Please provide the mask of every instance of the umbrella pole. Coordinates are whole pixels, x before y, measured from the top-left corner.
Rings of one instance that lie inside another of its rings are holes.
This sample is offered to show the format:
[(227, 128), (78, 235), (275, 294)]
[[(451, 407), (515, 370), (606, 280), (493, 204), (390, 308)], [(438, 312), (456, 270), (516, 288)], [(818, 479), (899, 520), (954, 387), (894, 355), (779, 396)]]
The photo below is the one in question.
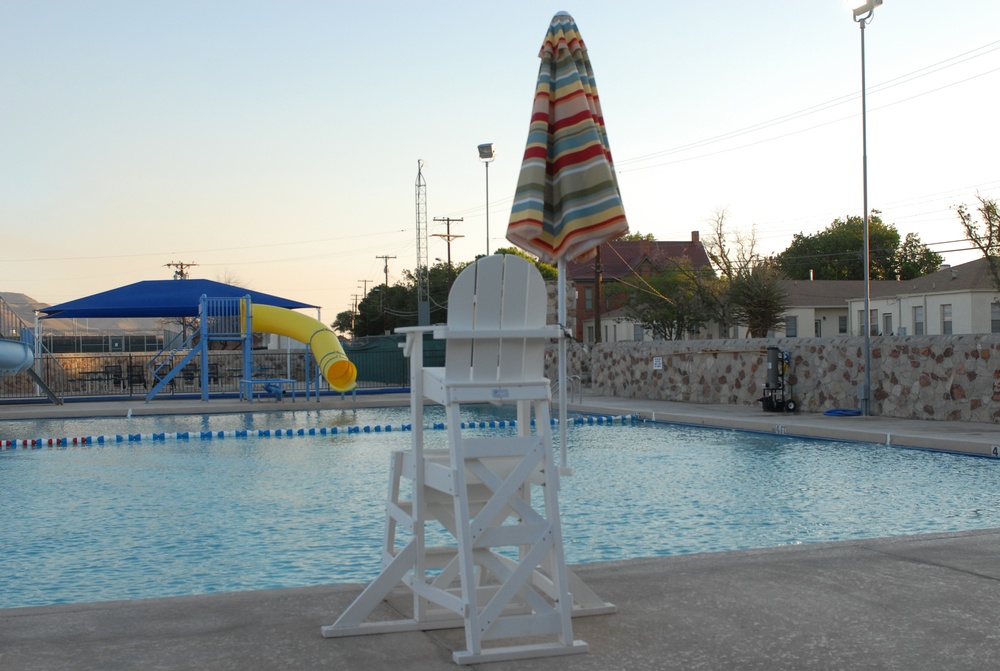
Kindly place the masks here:
[(560, 475), (571, 475), (573, 470), (568, 467), (566, 430), (567, 418), (566, 398), (567, 394), (567, 307), (566, 284), (566, 265), (565, 258), (560, 257), (557, 262), (557, 268), (558, 278), (557, 283), (558, 319), (560, 330), (558, 360), (559, 430), (560, 454)]

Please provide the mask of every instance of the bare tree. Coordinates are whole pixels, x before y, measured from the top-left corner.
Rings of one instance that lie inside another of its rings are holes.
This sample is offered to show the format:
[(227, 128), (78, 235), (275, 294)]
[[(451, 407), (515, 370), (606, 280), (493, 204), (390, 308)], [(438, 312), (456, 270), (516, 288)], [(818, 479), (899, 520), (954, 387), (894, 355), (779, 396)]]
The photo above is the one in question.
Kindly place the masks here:
[(997, 201), (977, 195), (980, 205), (977, 209), (981, 217), (981, 221), (976, 222), (964, 204), (958, 206), (957, 211), (965, 232), (966, 237), (983, 255), (986, 259), (996, 288), (1000, 291), (1000, 211), (998, 211)]
[(730, 327), (739, 321), (733, 316), (735, 311), (733, 285), (742, 277), (749, 275), (753, 268), (764, 261), (757, 251), (756, 228), (752, 227), (749, 233), (728, 230), (728, 212), (724, 206), (716, 209), (712, 217), (708, 222), (710, 229), (705, 242), (705, 251), (712, 265), (712, 271), (696, 273), (695, 279), (704, 303), (710, 307), (714, 320), (719, 324), (722, 334), (728, 334)]
[(727, 230), (728, 211), (721, 207), (715, 210), (713, 217), (709, 222), (711, 227), (706, 244), (706, 252), (717, 273), (730, 282), (760, 262), (761, 257), (757, 252), (756, 226), (752, 226), (749, 234), (739, 231), (731, 232)]
[(231, 269), (225, 268), (216, 273), (215, 280), (218, 282), (234, 286), (245, 289), (251, 289), (252, 287), (240, 277)]

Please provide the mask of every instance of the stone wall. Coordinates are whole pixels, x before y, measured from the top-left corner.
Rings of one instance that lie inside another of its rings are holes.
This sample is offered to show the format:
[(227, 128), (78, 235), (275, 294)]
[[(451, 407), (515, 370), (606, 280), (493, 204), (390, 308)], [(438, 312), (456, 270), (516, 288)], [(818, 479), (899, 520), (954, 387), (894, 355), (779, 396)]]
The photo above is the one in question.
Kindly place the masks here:
[[(569, 360), (569, 375), (578, 374), (590, 383), (592, 393), (619, 397), (670, 400), (696, 403), (759, 405), (766, 377), (766, 347), (774, 346), (789, 353), (789, 364), (785, 375), (786, 398), (793, 399), (803, 412), (822, 412), (835, 408), (858, 408), (857, 387), (864, 382), (864, 339), (858, 338), (797, 338), (642, 342), (598, 344), (586, 352), (581, 347)], [(879, 416), (1000, 423), (1000, 337), (993, 335), (872, 337), (872, 411)], [(662, 369), (654, 370), (654, 357), (661, 357)]]

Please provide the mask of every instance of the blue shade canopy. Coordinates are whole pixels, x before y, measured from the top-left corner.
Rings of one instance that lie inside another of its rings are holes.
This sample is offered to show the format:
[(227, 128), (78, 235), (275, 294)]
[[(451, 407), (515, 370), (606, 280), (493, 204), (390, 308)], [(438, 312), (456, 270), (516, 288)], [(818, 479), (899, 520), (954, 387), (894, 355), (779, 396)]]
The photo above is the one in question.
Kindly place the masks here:
[(241, 298), (249, 295), (252, 303), (275, 306), (288, 309), (315, 308), (316, 306), (268, 294), (205, 279), (188, 280), (155, 280), (143, 281), (41, 309), (42, 318), (126, 318), (193, 317), (198, 315), (200, 299), (203, 295), (214, 298)]

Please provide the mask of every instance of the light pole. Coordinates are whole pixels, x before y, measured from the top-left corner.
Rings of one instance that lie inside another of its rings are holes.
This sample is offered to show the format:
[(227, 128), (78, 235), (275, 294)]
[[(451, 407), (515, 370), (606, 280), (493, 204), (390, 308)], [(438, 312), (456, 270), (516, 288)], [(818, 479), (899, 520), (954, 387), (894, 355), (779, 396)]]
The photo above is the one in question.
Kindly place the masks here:
[(489, 164), (495, 159), (495, 151), (493, 143), (485, 143), (478, 145), (479, 158), (483, 161), (486, 168), (486, 255), (490, 255), (489, 220)]
[(859, 24), (861, 33), (861, 78), (862, 124), (863, 190), (863, 251), (864, 273), (864, 315), (861, 321), (864, 329), (865, 372), (863, 392), (860, 394), (863, 416), (871, 416), (871, 335), (870, 286), (870, 243), (867, 166), (866, 101), (865, 50), (865, 26), (872, 18), (876, 7), (882, 5), (882, 0), (851, 0), (854, 21)]

